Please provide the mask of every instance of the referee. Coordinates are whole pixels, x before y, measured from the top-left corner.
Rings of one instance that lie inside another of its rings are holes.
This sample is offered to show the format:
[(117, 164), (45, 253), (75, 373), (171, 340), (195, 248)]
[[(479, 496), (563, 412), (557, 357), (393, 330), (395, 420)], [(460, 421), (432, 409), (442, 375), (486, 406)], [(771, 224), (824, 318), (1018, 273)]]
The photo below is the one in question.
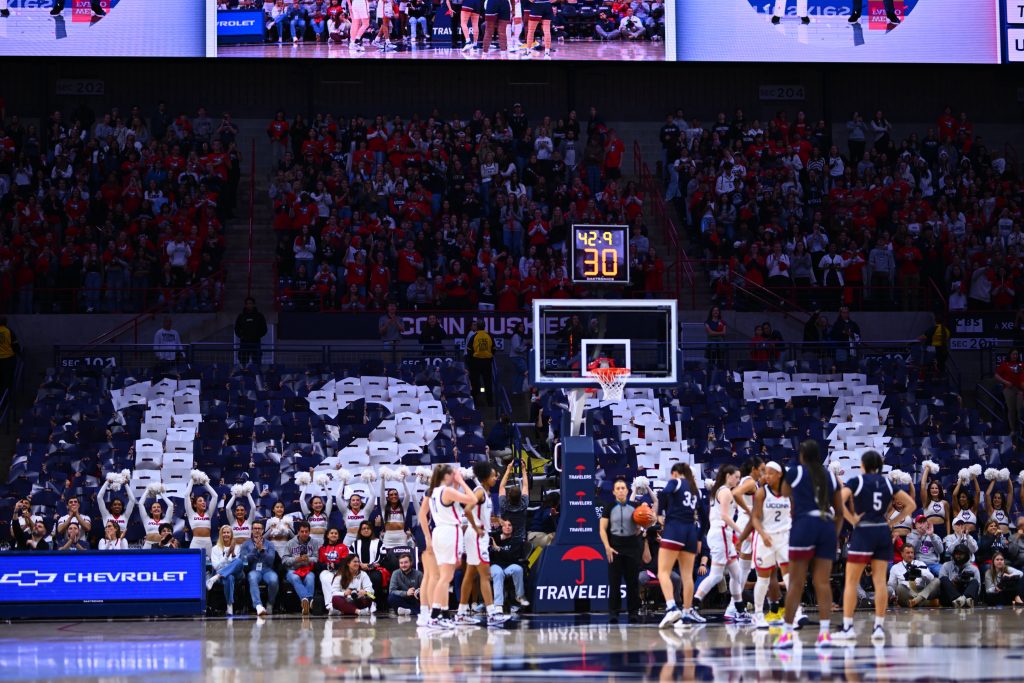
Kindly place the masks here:
[(605, 506), (600, 523), (600, 534), (609, 562), (609, 616), (615, 620), (621, 610), (621, 584), (625, 578), (628, 610), (631, 621), (638, 616), (641, 603), (639, 593), (639, 572), (642, 561), (643, 543), (642, 530), (633, 520), (633, 514), (637, 507), (628, 497), (629, 490), (625, 480), (620, 478), (615, 481), (613, 488), (614, 501)]

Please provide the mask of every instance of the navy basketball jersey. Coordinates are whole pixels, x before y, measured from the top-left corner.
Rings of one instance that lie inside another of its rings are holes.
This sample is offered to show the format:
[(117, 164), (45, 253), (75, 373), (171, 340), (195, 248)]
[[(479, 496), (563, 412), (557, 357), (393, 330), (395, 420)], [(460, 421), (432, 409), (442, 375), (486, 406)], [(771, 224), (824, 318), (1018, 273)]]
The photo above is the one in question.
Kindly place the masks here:
[[(787, 469), (786, 479), (790, 486), (794, 518), (804, 515), (821, 516), (814, 485), (811, 475), (803, 465), (796, 465)], [(827, 471), (828, 498), (831, 502), (835, 491), (839, 485), (832, 471)]]
[(855, 513), (863, 515), (858, 526), (872, 526), (887, 525), (886, 513), (891, 503), (893, 496), (893, 491), (891, 483), (885, 476), (875, 473), (859, 475), (853, 478), (847, 483), (847, 487), (851, 489)]
[(691, 491), (689, 483), (685, 478), (669, 480), (659, 495), (659, 507), (665, 516), (666, 524), (672, 522), (693, 523), (697, 521), (697, 515), (696, 511), (700, 496), (698, 491)]

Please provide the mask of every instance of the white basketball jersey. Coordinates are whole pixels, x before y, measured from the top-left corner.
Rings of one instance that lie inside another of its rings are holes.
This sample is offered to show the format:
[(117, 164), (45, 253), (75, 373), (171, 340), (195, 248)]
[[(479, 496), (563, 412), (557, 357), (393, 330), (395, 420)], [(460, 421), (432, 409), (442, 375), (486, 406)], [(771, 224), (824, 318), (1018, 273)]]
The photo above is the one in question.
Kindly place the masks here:
[(765, 486), (765, 498), (763, 504), (763, 514), (762, 525), (766, 533), (772, 536), (787, 534), (790, 530), (792, 523), (791, 501), (788, 496), (777, 496), (772, 490), (770, 486)]
[[(715, 492), (715, 498), (710, 513), (710, 529), (723, 529), (726, 525), (720, 513), (721, 504), (717, 498), (722, 489)], [(729, 517), (735, 520), (737, 510), (737, 506), (734, 498), (730, 503), (728, 513)]]
[(448, 487), (439, 486), (431, 493), (430, 503), (431, 516), (436, 527), (441, 526), (461, 526), (462, 522), (461, 516), (457, 510), (456, 504), (447, 505), (442, 502), (442, 493)]

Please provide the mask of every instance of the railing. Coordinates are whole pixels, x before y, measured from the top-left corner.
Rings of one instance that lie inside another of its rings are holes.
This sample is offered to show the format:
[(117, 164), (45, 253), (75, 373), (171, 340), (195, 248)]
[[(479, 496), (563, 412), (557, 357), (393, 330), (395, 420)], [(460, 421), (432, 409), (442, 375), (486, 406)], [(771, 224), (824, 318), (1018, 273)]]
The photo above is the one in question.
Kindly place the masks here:
[[(175, 299), (183, 308), (183, 312), (206, 312), (219, 305), (223, 286), (219, 274), (186, 288), (156, 287), (91, 287), (45, 288), (30, 287), (13, 293), (8, 307), (0, 301), (0, 312), (7, 308), (9, 313), (22, 314), (108, 314), (143, 313), (169, 299)], [(193, 296), (178, 297), (185, 291), (191, 292)]]
[(664, 199), (664, 191), (660, 184), (656, 181), (644, 159), (638, 142), (634, 142), (634, 173), (642, 189), (650, 198), (657, 223), (661, 226), (669, 240), (673, 253), (673, 260), (665, 259), (666, 263), (670, 263), (674, 275), (676, 298), (681, 300), (682, 290), (684, 285), (690, 290), (690, 309), (697, 308), (694, 272), (689, 258), (682, 245), (679, 233)]
[[(108, 343), (118, 337), (131, 331), (134, 343), (138, 343), (139, 329), (143, 323), (153, 319), (159, 314), (170, 311), (174, 311), (194, 300), (199, 296), (204, 288), (208, 288), (212, 282), (223, 283), (224, 273), (219, 271), (209, 279), (169, 293), (150, 308), (127, 320), (108, 331), (91, 340), (88, 346), (93, 347)], [(223, 303), (223, 286), (219, 285), (216, 289), (216, 297), (213, 301), (213, 306), (208, 310), (215, 311), (221, 310)]]

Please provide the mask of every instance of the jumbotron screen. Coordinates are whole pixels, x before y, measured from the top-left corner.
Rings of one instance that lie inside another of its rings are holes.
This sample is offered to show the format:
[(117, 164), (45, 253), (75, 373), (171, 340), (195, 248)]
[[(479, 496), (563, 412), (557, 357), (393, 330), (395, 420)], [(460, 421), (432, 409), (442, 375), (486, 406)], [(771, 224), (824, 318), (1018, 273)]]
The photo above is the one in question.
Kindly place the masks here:
[(216, 0), (27, 0), (0, 0), (0, 55), (8, 56), (103, 57), (199, 57), (216, 55), (215, 41), (207, 45), (207, 36), (213, 37), (211, 3)]

